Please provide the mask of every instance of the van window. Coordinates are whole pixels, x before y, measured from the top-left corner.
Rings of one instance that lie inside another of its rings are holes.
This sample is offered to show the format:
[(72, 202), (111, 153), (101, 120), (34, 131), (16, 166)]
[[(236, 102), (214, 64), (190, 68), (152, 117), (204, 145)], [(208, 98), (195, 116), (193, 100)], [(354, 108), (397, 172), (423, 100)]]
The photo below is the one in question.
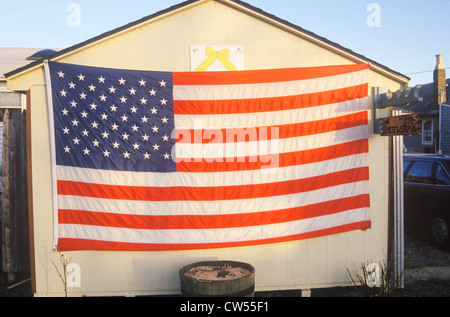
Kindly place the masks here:
[(415, 163), (414, 161), (412, 166), (409, 170), (407, 175), (405, 175), (405, 182), (423, 183), (428, 184), (432, 184), (433, 182), (432, 172), (433, 162), (424, 162), (416, 161)]

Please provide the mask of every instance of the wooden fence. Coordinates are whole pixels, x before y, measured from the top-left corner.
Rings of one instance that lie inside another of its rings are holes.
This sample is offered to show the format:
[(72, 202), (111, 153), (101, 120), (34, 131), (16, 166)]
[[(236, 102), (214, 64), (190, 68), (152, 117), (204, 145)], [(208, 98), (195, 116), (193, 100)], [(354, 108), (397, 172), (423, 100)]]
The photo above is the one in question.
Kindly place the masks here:
[(27, 183), (26, 118), (25, 113), (19, 109), (15, 110), (5, 109), (3, 116), (3, 142), (2, 165), (2, 200), (1, 239), (2, 253), (1, 251), (2, 272), (13, 273), (26, 273), (30, 271), (30, 248), (29, 244), (28, 199)]

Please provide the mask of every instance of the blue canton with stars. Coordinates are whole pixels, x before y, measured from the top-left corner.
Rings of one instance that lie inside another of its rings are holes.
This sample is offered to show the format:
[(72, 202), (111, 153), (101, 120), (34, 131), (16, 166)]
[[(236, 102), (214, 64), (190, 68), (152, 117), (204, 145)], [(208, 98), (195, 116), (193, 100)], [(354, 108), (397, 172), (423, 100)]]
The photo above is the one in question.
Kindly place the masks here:
[(57, 165), (99, 169), (130, 171), (171, 172), (176, 170), (175, 158), (172, 152), (175, 142), (173, 137), (174, 127), (172, 88), (172, 72), (162, 72), (135, 71), (101, 68), (49, 62), (51, 78), (53, 107), (56, 160)]

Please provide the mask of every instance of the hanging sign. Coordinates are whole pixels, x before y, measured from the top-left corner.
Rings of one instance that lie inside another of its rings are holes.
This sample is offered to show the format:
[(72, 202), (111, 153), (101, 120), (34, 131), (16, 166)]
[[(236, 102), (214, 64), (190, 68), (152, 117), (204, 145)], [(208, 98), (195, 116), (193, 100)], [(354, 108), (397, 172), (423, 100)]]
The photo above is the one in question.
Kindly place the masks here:
[(244, 55), (243, 46), (218, 46), (196, 45), (190, 47), (191, 65), (191, 71), (229, 71), (244, 70)]
[(413, 135), (420, 134), (421, 130), (420, 125), (420, 116), (417, 112), (413, 114), (406, 115), (389, 117), (382, 119), (382, 131), (381, 136), (407, 135)]

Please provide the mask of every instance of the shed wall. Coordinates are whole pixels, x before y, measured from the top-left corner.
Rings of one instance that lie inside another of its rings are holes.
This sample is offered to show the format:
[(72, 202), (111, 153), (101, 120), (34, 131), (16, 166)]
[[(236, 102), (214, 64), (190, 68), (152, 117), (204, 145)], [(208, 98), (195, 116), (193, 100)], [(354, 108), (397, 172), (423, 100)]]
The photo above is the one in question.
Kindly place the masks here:
[[(388, 220), (388, 138), (372, 134), (372, 111), (369, 115), (370, 182), (372, 228), (365, 231), (355, 231), (324, 237), (291, 242), (254, 246), (204, 250), (149, 252), (128, 252), (86, 251), (66, 252), (65, 256), (79, 267), (80, 286), (68, 288), (69, 295), (117, 295), (180, 294), (178, 270), (185, 265), (198, 261), (211, 260), (232, 260), (248, 262), (256, 268), (255, 290), (294, 289), (346, 285), (349, 281), (347, 269), (353, 270), (363, 262), (382, 262), (387, 256)], [(251, 69), (349, 64), (353, 61), (259, 19), (214, 1), (209, 1), (144, 24), (64, 56), (56, 61), (94, 66), (147, 70), (176, 71), (188, 71), (190, 66), (189, 45), (243, 45), (245, 54), (245, 69)], [(52, 261), (61, 269), (58, 253), (52, 250), (53, 232), (53, 223), (49, 131), (43, 70), (40, 68), (10, 79), (10, 90), (30, 90), (33, 209), (34, 227), (34, 259), (36, 296), (63, 296), (63, 287)], [(393, 91), (402, 88), (403, 83), (394, 81), (372, 70), (369, 76), (369, 85), (387, 87)]]

